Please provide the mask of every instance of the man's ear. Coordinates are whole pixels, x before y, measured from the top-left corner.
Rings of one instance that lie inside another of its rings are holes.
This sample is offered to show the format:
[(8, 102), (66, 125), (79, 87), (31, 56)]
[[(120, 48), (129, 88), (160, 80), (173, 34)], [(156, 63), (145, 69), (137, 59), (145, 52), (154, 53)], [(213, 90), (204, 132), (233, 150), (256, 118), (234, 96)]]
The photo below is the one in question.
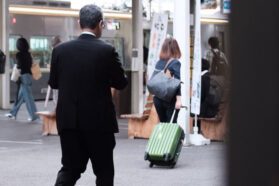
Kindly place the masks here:
[(78, 19), (77, 22), (80, 27), (80, 19)]

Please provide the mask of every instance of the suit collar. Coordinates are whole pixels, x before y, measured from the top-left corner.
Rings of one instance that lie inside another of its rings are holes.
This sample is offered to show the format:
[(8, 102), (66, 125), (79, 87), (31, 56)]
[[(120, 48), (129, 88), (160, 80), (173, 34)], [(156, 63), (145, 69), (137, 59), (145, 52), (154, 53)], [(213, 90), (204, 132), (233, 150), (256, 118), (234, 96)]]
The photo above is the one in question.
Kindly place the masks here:
[(85, 31), (80, 34), (87, 34), (92, 35), (96, 37), (96, 36), (93, 32)]
[(79, 39), (94, 39), (97, 37), (91, 34), (83, 33), (82, 33), (79, 37)]

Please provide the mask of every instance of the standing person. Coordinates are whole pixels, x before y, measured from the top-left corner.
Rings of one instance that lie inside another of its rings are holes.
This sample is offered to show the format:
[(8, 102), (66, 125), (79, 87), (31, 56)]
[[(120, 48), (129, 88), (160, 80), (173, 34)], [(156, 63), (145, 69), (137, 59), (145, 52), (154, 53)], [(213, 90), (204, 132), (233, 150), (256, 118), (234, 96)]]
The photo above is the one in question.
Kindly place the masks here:
[(113, 186), (114, 173), (113, 150), (115, 146), (115, 138), (114, 133), (119, 132), (114, 106), (112, 101), (111, 88), (122, 89), (126, 87), (127, 81), (118, 56), (114, 47), (99, 39), (101, 36), (104, 26), (103, 14), (101, 9), (95, 5), (86, 5), (79, 11), (79, 22), (82, 32), (78, 39), (63, 43), (53, 49), (49, 84), (52, 89), (58, 89), (58, 101), (56, 111), (56, 116), (58, 131), (60, 138), (62, 154), (62, 167), (58, 173), (55, 186), (73, 186), (85, 170), (89, 159), (93, 167), (93, 171), (96, 176), (96, 186), (104, 185)]
[[(210, 95), (209, 96), (210, 88), (210, 75), (209, 71), (210, 67), (209, 61), (205, 59), (202, 59), (201, 64), (202, 64), (201, 81), (201, 96), (200, 101), (201, 99), (200, 108), (200, 113), (198, 116), (198, 117), (207, 118), (212, 118), (216, 116), (218, 112), (219, 105), (212, 105), (209, 103)], [(198, 133), (201, 133), (201, 126), (200, 124), (201, 122), (198, 118), (197, 125), (198, 129)], [(194, 117), (194, 114), (191, 114), (192, 117)]]
[[(178, 59), (181, 57), (181, 54), (179, 46), (177, 42), (174, 38), (167, 38), (164, 42), (161, 49), (160, 55), (160, 59), (156, 64), (155, 69), (152, 76), (153, 76), (157, 73), (165, 69), (166, 74), (173, 77), (177, 79), (180, 79), (180, 69), (181, 65)], [(173, 98), (170, 102), (165, 101), (155, 96), (154, 97), (153, 99), (155, 107), (159, 117), (160, 122), (170, 122), (170, 121), (175, 108), (177, 110), (176, 111), (173, 122), (176, 123), (179, 110), (181, 107), (181, 97), (180, 88), (179, 88), (176, 95)]]
[(56, 35), (58, 36), (54, 36), (51, 41), (52, 48), (53, 48), (59, 45), (61, 42), (60, 36)]
[(225, 68), (224, 70), (225, 67), (217, 68), (217, 66), (215, 65), (226, 66), (228, 65), (228, 61), (224, 53), (220, 50), (219, 45), (219, 39), (216, 37), (210, 37), (208, 40), (208, 44), (210, 45), (210, 49), (206, 54), (206, 60), (208, 60), (210, 64), (210, 70), (209, 68), (210, 73), (216, 75), (220, 75), (227, 72), (224, 72)]
[[(61, 42), (60, 36), (56, 36), (54, 37), (53, 37), (51, 42), (52, 46), (52, 48), (54, 48), (60, 44)], [(57, 104), (58, 98), (58, 90), (57, 89), (53, 89), (52, 91), (53, 95), (53, 101), (56, 107)]]
[(10, 113), (7, 113), (6, 116), (10, 118), (15, 119), (17, 115), (18, 111), (23, 103), (24, 102), (25, 102), (30, 118), (28, 118), (29, 121), (33, 121), (39, 118), (36, 114), (37, 110), (32, 93), (31, 84), (32, 86), (32, 74), (31, 70), (32, 64), (32, 59), (31, 55), (29, 51), (29, 45), (26, 39), (24, 38), (19, 38), (17, 41), (16, 46), (18, 51), (16, 55), (17, 67), (20, 71), (20, 75), (18, 85), (19, 83), (19, 89), (16, 101)]
[(201, 101), (200, 112), (199, 117), (208, 118), (210, 118), (215, 117), (218, 112), (219, 105), (211, 105), (210, 102), (210, 94), (209, 96), (210, 89), (210, 85), (211, 77), (209, 72), (210, 66), (209, 62), (205, 59), (202, 59), (202, 63), (201, 82)]

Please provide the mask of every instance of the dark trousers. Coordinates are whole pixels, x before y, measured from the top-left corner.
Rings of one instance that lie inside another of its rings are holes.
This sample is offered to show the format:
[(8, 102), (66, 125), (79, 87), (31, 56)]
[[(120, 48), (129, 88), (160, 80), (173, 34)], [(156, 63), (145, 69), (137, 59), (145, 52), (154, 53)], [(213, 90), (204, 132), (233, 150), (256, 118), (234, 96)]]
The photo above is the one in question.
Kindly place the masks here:
[[(175, 108), (175, 100), (174, 100), (171, 102), (167, 102), (160, 99), (156, 97), (154, 97), (153, 101), (158, 115), (159, 117), (160, 122), (170, 122), (172, 116)], [(179, 111), (180, 110), (176, 110), (173, 121), (173, 123), (177, 123), (177, 119)]]
[(115, 138), (113, 133), (94, 133), (90, 131), (82, 131), (68, 130), (60, 132), (60, 138), (62, 154), (62, 168), (58, 173), (56, 182), (54, 186), (74, 186), (76, 182), (80, 177), (81, 175), (86, 169), (87, 164), (90, 159), (93, 167), (93, 171), (96, 176), (96, 186), (113, 186), (114, 174), (113, 151), (115, 144)]

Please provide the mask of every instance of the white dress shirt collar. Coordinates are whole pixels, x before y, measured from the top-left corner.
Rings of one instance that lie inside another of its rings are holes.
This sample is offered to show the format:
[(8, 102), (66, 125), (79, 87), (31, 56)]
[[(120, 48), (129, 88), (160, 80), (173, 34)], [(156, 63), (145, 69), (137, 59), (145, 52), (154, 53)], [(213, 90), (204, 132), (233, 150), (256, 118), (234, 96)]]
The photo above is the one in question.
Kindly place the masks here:
[(93, 36), (96, 37), (96, 35), (94, 33), (86, 31), (85, 31), (80, 34), (88, 34)]
[(205, 70), (201, 72), (201, 76), (202, 76), (208, 72), (208, 70)]

